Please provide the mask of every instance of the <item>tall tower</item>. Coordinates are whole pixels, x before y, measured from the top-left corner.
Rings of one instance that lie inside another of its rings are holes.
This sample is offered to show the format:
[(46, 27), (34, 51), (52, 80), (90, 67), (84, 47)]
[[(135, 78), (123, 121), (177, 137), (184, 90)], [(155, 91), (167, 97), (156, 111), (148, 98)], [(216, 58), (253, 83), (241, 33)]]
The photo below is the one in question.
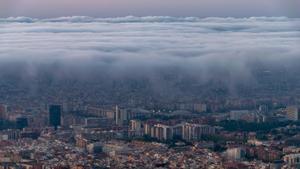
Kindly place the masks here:
[(119, 109), (118, 105), (116, 105), (115, 110), (115, 121), (116, 125), (121, 125), (122, 124), (121, 119), (121, 113)]
[(7, 115), (7, 106), (3, 104), (0, 104), (0, 119), (3, 119), (1, 120), (6, 119)]
[(124, 109), (120, 109), (117, 105), (115, 108), (115, 121), (116, 125), (121, 126), (128, 120), (127, 115), (127, 111)]
[(56, 130), (57, 128), (57, 127), (61, 125), (61, 112), (62, 110), (61, 105), (50, 105), (49, 108), (49, 124), (50, 126), (54, 126), (55, 128)]

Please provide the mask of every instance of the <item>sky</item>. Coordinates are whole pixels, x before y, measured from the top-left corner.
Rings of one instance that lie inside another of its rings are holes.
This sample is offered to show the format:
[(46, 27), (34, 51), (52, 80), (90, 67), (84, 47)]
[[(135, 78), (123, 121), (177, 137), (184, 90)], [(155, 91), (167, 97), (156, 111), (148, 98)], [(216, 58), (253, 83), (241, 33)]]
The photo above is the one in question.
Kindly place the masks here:
[(138, 16), (179, 16), (216, 17), (240, 17), (263, 16), (277, 16), (300, 17), (300, 12), (299, 8), (300, 4), (300, 0), (50, 0), (0, 0), (0, 17), (21, 16), (25, 16), (37, 18), (50, 18), (64, 16), (82, 16), (105, 17), (119, 17), (131, 15)]

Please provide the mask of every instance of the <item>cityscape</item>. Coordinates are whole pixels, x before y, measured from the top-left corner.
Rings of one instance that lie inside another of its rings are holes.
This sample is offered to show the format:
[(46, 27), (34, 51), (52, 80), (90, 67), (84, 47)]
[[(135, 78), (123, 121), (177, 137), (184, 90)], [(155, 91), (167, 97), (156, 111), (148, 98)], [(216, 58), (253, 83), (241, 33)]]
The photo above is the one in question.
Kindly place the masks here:
[(47, 1), (31, 0), (23, 0), (0, 1), (0, 169), (300, 169), (300, 19), (299, 0), (255, 0), (251, 1), (230, 0), (222, 2), (215, 0), (158, 1), (126, 0), (88, 0), (84, 1), (58, 0)]
[[(2, 104), (0, 108), (1, 126), (0, 138), (1, 148), (1, 168), (12, 168), (290, 168), (299, 166), (299, 121), (300, 115), (298, 106), (277, 106), (277, 101), (252, 102), (254, 100), (231, 100), (224, 103), (208, 103), (204, 102), (190, 103), (181, 103), (162, 105), (161, 109), (125, 108), (117, 106), (90, 106), (74, 107), (68, 103), (42, 106), (23, 110), (18, 107), (12, 107)], [(228, 112), (214, 113), (222, 110), (223, 105), (227, 108)]]

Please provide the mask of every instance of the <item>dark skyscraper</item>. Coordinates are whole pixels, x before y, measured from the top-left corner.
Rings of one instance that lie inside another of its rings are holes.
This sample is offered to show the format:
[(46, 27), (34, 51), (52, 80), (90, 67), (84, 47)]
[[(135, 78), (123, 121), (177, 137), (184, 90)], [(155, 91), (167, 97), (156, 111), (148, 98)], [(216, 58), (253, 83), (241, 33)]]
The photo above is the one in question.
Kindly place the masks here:
[(28, 119), (25, 117), (20, 117), (16, 119), (16, 126), (18, 129), (22, 129), (28, 127)]
[(49, 108), (49, 124), (50, 126), (54, 126), (55, 128), (56, 130), (58, 126), (61, 125), (61, 112), (62, 110), (61, 105), (50, 105)]

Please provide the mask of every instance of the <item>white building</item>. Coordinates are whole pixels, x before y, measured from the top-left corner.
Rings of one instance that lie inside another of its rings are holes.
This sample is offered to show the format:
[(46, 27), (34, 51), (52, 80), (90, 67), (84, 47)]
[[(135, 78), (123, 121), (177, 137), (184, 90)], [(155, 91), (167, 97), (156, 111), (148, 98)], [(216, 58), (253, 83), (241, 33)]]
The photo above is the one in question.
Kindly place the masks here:
[(139, 120), (130, 120), (129, 130), (129, 134), (132, 136), (143, 136), (144, 134), (144, 127), (143, 123)]
[(187, 141), (195, 141), (199, 140), (205, 135), (214, 135), (215, 133), (215, 127), (214, 127), (207, 125), (202, 125), (196, 124), (184, 123), (182, 131), (183, 131), (182, 136), (183, 139)]

